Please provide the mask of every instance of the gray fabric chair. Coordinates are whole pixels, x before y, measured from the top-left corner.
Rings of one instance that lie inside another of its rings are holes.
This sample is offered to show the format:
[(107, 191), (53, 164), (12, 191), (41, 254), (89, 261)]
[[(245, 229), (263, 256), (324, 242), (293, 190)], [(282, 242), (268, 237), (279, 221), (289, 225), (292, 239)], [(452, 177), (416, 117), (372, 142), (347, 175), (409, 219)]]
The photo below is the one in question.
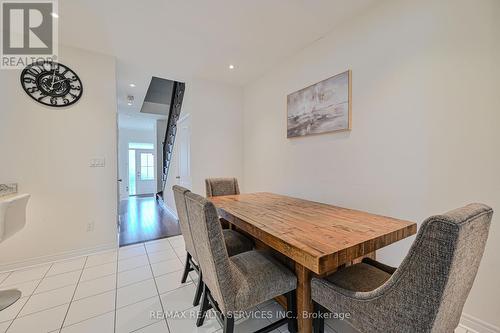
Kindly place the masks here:
[[(217, 196), (232, 195), (240, 194), (238, 182), (236, 178), (231, 178), (209, 178), (205, 179), (206, 191), (206, 197), (208, 198)], [(231, 223), (221, 217), (220, 219), (221, 224), (224, 229), (232, 229)]]
[[(453, 332), (458, 325), (463, 307), (476, 275), (486, 243), (493, 211), (490, 207), (480, 204), (472, 204), (442, 215), (433, 216), (424, 221), (408, 254), (397, 270), (370, 259), (343, 269), (324, 279), (314, 278), (312, 282), (312, 296), (318, 311), (326, 309), (338, 313), (350, 313), (351, 324), (362, 332)], [(323, 320), (315, 320), (315, 332), (322, 332)]]
[(209, 197), (218, 196), (231, 195), (240, 194), (237, 178), (209, 178), (205, 180), (206, 190), (206, 196)]
[[(189, 272), (194, 271), (198, 272), (199, 276), (199, 281), (195, 295), (193, 305), (198, 305), (201, 297), (203, 285), (202, 274), (197, 263), (198, 261), (190, 227), (188, 220), (187, 208), (186, 205), (185, 194), (191, 192), (187, 189), (180, 186), (174, 185), (172, 189), (174, 194), (174, 198), (178, 215), (181, 231), (185, 241), (186, 256), (184, 272), (182, 278), (181, 283), (185, 283)], [(233, 230), (224, 230), (223, 235), (226, 247), (229, 255), (233, 255), (252, 250), (253, 248), (253, 242), (241, 234)]]
[[(242, 311), (246, 311), (259, 304), (280, 295), (287, 296), (288, 308), (292, 313), (296, 311), (295, 300), (296, 278), (294, 273), (280, 263), (268, 253), (260, 251), (250, 251), (229, 257), (225, 244), (221, 225), (218, 222), (218, 218), (215, 206), (208, 200), (198, 195), (187, 192), (186, 198), (189, 220), (195, 246), (201, 268), (203, 272), (203, 279), (205, 284), (199, 319), (196, 324), (201, 327), (207, 310), (213, 307), (222, 323), (225, 333), (234, 331), (234, 315)], [(277, 328), (287, 322), (290, 332), (296, 332), (296, 320), (292, 317), (284, 318), (258, 332), (268, 332)]]

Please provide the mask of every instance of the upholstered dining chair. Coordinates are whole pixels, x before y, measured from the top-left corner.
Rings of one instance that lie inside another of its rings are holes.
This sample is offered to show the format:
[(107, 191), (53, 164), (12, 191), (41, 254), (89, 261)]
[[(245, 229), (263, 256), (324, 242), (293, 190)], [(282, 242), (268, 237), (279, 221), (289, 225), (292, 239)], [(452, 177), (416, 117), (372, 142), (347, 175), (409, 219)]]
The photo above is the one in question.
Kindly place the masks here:
[[(462, 310), (476, 275), (484, 251), (493, 212), (490, 207), (480, 204), (471, 204), (444, 214), (431, 217), (424, 221), (408, 254), (399, 267), (395, 269), (370, 259), (343, 269), (324, 279), (312, 278), (312, 296), (319, 315), (326, 310), (338, 313), (349, 313), (352, 325), (362, 332), (453, 332), (458, 325)], [(324, 319), (315, 319), (315, 332), (323, 332)]]
[(189, 220), (199, 264), (203, 272), (204, 288), (199, 317), (196, 326), (202, 326), (207, 310), (213, 308), (222, 324), (224, 333), (230, 333), (234, 331), (235, 318), (239, 313), (249, 310), (257, 305), (280, 295), (286, 295), (289, 315), (262, 329), (258, 332), (269, 332), (287, 323), (290, 332), (296, 332), (296, 318), (295, 290), (297, 283), (295, 274), (280, 263), (268, 253), (261, 251), (250, 251), (229, 257), (225, 244), (221, 226), (218, 222), (218, 218), (215, 206), (205, 198), (196, 194), (187, 192), (186, 198)]
[[(228, 177), (224, 178), (209, 178), (205, 179), (206, 191), (206, 197), (208, 198), (218, 196), (233, 195), (240, 194), (238, 182), (236, 178), (232, 177)], [(224, 229), (232, 229), (232, 224), (223, 218), (220, 218), (220, 223)]]
[(206, 196), (209, 197), (219, 196), (230, 195), (240, 194), (238, 182), (236, 178), (209, 178), (205, 180), (206, 190)]
[[(198, 284), (193, 303), (194, 306), (198, 305), (200, 300), (203, 288), (203, 273), (199, 268), (197, 256), (188, 219), (185, 195), (189, 190), (180, 186), (174, 185), (173, 188), (174, 196), (181, 232), (184, 238), (185, 242), (186, 255), (184, 272), (180, 283), (185, 283), (189, 272), (195, 271), (199, 274)], [(225, 245), (230, 256), (243, 252), (253, 250), (253, 242), (241, 234), (233, 230), (224, 230), (223, 235)]]

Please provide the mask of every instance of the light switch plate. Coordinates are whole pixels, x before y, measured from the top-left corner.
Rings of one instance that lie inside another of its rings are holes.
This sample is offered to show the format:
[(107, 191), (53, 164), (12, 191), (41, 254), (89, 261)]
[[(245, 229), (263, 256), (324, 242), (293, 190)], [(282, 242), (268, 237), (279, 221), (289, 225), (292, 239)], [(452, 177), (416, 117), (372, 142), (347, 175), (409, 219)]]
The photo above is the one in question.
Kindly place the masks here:
[(105, 158), (93, 158), (95, 159), (91, 159), (89, 165), (91, 167), (105, 167)]

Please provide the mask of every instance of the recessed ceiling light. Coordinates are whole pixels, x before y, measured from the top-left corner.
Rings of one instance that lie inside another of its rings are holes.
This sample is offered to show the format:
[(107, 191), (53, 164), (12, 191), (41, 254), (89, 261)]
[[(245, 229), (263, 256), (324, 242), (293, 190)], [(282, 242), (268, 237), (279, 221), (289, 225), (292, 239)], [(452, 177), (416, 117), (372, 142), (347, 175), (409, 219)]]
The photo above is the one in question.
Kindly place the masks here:
[(59, 15), (57, 13), (53, 12), (51, 12), (51, 16), (55, 18), (59, 18)]
[(230, 66), (229, 64), (229, 69), (234, 69), (235, 67), (235, 66), (231, 64)]
[(129, 86), (131, 87), (135, 87), (137, 86), (133, 83), (130, 83)]

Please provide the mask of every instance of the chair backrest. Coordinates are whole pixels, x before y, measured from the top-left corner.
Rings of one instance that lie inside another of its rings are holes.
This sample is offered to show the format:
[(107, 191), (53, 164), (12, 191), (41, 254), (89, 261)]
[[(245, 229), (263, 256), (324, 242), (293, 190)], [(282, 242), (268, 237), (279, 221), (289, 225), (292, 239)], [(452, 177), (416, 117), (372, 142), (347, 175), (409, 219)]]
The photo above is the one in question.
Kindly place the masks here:
[(197, 262), (198, 260), (192, 237), (192, 233), (189, 225), (187, 209), (185, 195), (191, 191), (181, 186), (175, 185), (172, 188), (174, 195), (174, 199), (178, 216), (181, 231), (185, 241), (186, 250)]
[(383, 302), (392, 303), (392, 311), (397, 313), (395, 317), (397, 321), (418, 323), (419, 328), (423, 331), (442, 332), (452, 332), (458, 325), (463, 308), (478, 270), (488, 236), (490, 224), (493, 212), (490, 207), (480, 204), (471, 204), (442, 215), (433, 216), (423, 222), (416, 239), (404, 261), (384, 286), (388, 292), (388, 298)]
[(234, 288), (230, 262), (217, 212), (215, 206), (205, 198), (194, 193), (188, 192), (186, 196), (187, 209), (194, 242), (198, 256), (198, 262), (201, 267), (203, 274), (203, 281), (209, 289), (222, 311), (226, 310), (230, 306), (234, 303)]
[(240, 194), (237, 178), (209, 178), (205, 180), (206, 188), (206, 196), (208, 197), (228, 195), (233, 195)]

